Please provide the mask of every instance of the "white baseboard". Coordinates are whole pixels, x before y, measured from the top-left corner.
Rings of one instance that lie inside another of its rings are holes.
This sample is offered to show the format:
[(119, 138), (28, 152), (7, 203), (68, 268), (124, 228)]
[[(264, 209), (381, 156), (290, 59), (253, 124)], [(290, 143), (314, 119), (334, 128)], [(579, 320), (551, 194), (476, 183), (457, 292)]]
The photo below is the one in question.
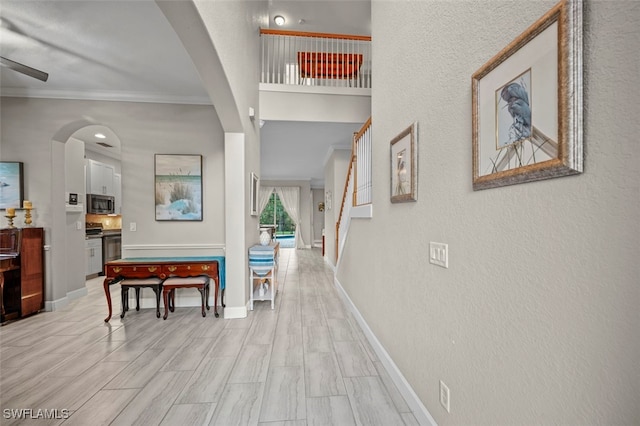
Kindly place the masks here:
[(243, 306), (245, 307), (225, 307), (224, 310), (224, 316), (223, 314), (224, 319), (239, 319), (246, 318), (248, 314), (248, 306)]
[(336, 277), (334, 277), (334, 282), (343, 300), (361, 327), (365, 335), (399, 391), (412, 411), (413, 414), (420, 425), (428, 425), (437, 426), (436, 422), (421, 401), (377, 338), (364, 319)]
[(45, 301), (44, 306), (44, 311), (50, 312), (62, 309), (68, 305), (70, 301), (86, 296), (88, 292), (87, 288), (83, 286), (84, 287), (68, 292), (66, 296), (61, 298), (54, 301)]
[(324, 259), (326, 264), (330, 267), (334, 274), (335, 274), (336, 270), (335, 264), (334, 266), (329, 260), (326, 254), (324, 257)]
[(62, 309), (68, 305), (69, 304), (69, 300), (67, 296), (63, 297), (54, 301), (45, 301), (45, 311), (51, 312), (54, 311)]
[(88, 295), (88, 289), (84, 286), (78, 289), (67, 293), (67, 297), (69, 301), (71, 301), (87, 295)]

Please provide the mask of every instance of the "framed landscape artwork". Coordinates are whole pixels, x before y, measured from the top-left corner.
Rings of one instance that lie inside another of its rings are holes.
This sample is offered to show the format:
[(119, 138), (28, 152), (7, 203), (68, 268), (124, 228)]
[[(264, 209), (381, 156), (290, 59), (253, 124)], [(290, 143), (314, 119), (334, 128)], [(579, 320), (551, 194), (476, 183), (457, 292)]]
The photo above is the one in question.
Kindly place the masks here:
[(6, 209), (7, 207), (20, 208), (23, 206), (24, 196), (24, 187), (23, 164), (22, 162), (18, 162), (0, 161), (0, 209)]
[(472, 107), (473, 189), (478, 190), (581, 173), (583, 166), (582, 131), (582, 2), (578, 0), (562, 0), (504, 49), (472, 75)]
[(177, 155), (155, 154), (155, 220), (160, 221), (202, 221), (203, 217), (202, 198), (203, 189), (202, 184), (202, 155)]

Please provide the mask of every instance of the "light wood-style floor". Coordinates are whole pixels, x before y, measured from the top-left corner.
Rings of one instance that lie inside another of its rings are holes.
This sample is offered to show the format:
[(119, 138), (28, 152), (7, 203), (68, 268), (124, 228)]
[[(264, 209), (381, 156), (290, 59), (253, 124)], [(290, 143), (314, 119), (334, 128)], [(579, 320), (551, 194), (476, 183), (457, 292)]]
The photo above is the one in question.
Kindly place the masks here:
[[(213, 310), (203, 319), (198, 308), (177, 308), (166, 321), (156, 318), (154, 309), (130, 310), (122, 321), (119, 317), (119, 286), (112, 286), (114, 315), (109, 325), (103, 322), (106, 306), (100, 278), (87, 281), (88, 296), (75, 300), (64, 310), (42, 313), (0, 327), (0, 424), (127, 425), (374, 425), (414, 425), (418, 424), (334, 287), (332, 274), (317, 249), (307, 250), (282, 249), (280, 259), (280, 284), (275, 310), (270, 310), (270, 302), (256, 302), (256, 308), (244, 319), (227, 320), (214, 317)], [(14, 410), (22, 410), (31, 419), (18, 421)], [(59, 419), (45, 420), (46, 413), (38, 410), (59, 410), (47, 412)]]

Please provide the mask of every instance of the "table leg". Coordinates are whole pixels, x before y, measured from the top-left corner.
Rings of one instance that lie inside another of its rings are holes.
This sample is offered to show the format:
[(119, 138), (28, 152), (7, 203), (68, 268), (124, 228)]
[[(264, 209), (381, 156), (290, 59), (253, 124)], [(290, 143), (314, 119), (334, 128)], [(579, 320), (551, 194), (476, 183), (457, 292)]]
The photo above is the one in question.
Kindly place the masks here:
[(4, 301), (3, 295), (4, 287), (4, 271), (0, 272), (0, 310), (1, 308), (0, 317), (0, 321), (4, 321), (5, 314)]
[(110, 293), (109, 289), (110, 281), (109, 279), (105, 278), (103, 285), (108, 307), (108, 314), (107, 318), (105, 318), (104, 322), (109, 322), (111, 318), (112, 314), (112, 305)]
[(214, 302), (215, 300), (214, 307), (214, 315), (217, 319), (219, 316), (217, 309), (218, 302), (219, 284), (219, 277), (216, 276), (215, 279), (215, 289)]
[(164, 307), (164, 311), (163, 320), (166, 320), (168, 316), (169, 302), (169, 290), (168, 290), (165, 288), (163, 288), (163, 295)]

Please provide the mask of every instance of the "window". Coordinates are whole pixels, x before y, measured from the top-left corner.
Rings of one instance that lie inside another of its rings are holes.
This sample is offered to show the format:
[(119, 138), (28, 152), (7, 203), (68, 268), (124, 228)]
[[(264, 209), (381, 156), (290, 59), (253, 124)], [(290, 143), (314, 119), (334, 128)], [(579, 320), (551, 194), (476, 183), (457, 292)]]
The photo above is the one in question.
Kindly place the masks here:
[(293, 235), (295, 232), (295, 224), (289, 216), (282, 205), (281, 201), (277, 194), (273, 191), (267, 204), (263, 210), (260, 217), (260, 224), (269, 225), (276, 225), (276, 235)]

